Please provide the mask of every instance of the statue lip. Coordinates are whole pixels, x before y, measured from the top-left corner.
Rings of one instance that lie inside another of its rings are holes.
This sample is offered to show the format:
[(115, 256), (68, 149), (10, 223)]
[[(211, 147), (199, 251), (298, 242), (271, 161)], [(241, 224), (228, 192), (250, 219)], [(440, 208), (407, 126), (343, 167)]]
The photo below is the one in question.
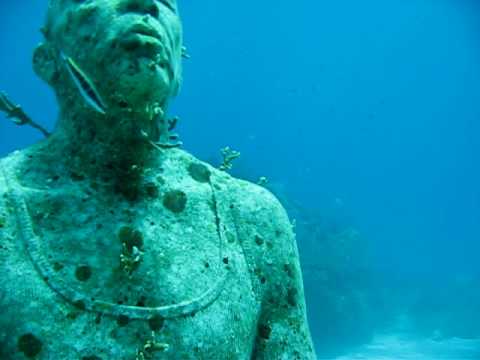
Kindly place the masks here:
[(131, 27), (127, 33), (128, 34), (133, 34), (131, 33), (138, 34), (144, 36), (152, 37), (161, 42), (163, 42), (163, 39), (159, 31), (158, 32), (155, 28), (144, 23), (136, 23)]

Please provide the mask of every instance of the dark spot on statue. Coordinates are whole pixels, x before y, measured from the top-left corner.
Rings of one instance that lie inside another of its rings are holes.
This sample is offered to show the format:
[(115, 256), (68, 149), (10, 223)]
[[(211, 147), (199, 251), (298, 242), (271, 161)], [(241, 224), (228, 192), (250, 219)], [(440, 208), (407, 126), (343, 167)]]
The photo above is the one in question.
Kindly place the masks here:
[(117, 324), (121, 327), (128, 325), (130, 319), (127, 317), (129, 316), (121, 315), (117, 317)]
[(209, 268), (210, 266), (209, 262), (205, 262), (205, 268)]
[(256, 235), (255, 238), (255, 243), (260, 246), (264, 244), (264, 240), (258, 235)]
[(141, 307), (145, 307), (146, 305), (146, 298), (145, 296), (141, 296), (139, 300), (137, 302), (136, 306)]
[(54, 262), (53, 265), (54, 272), (55, 271), (57, 272), (63, 269), (64, 267), (65, 266), (61, 263), (59, 262)]
[(149, 326), (152, 331), (158, 331), (162, 329), (164, 325), (165, 320), (162, 316), (158, 315), (154, 315), (156, 316), (151, 317), (148, 321)]
[(95, 324), (100, 324), (101, 322), (102, 316), (99, 312), (96, 316), (95, 320)]
[(91, 270), (90, 266), (86, 265), (81, 265), (76, 268), (75, 275), (77, 279), (78, 280), (83, 282), (89, 280), (92, 274), (92, 270)]
[(233, 233), (229, 231), (226, 231), (227, 242), (228, 241), (230, 243), (234, 243), (235, 241), (235, 237)]
[(75, 172), (72, 171), (70, 174), (71, 179), (74, 181), (83, 181), (85, 178), (86, 177), (82, 174)]
[(36, 336), (31, 333), (28, 333), (21, 336), (18, 340), (17, 344), (18, 350), (22, 352), (28, 358), (33, 358), (41, 352), (43, 344)]
[(102, 360), (101, 358), (95, 355), (90, 355), (92, 356), (84, 356), (83, 355), (82, 360)]
[(260, 337), (261, 338), (266, 340), (270, 338), (271, 333), (272, 329), (271, 329), (270, 325), (266, 324), (259, 324), (258, 330), (258, 334)]
[(168, 209), (174, 213), (178, 213), (182, 212), (185, 208), (186, 206), (187, 198), (186, 194), (182, 191), (178, 190), (173, 190), (165, 194), (163, 201), (163, 205)]
[(127, 102), (125, 100), (121, 100), (118, 102), (118, 106), (121, 108), (127, 108), (129, 106)]
[(86, 308), (85, 302), (81, 300), (76, 300), (78, 301), (74, 301), (73, 304), (77, 309), (81, 310), (85, 310)]
[(159, 192), (158, 188), (155, 183), (151, 182), (145, 184), (145, 193), (151, 198), (157, 198), (159, 194)]
[(115, 184), (114, 188), (115, 192), (123, 196), (127, 200), (132, 202), (136, 201), (139, 197), (139, 190), (134, 181), (130, 181), (126, 178), (121, 179), (123, 180), (118, 180)]
[[(162, 186), (163, 185), (166, 183), (165, 179), (161, 176), (160, 175), (156, 177), (156, 182), (157, 180), (158, 185)], [(160, 169), (159, 169), (160, 172), (164, 170)]]
[(290, 306), (292, 306), (292, 307), (297, 305), (297, 296), (298, 292), (296, 288), (292, 287), (288, 289), (287, 296), (287, 301)]
[(223, 259), (223, 263), (226, 264), (230, 263), (229, 262), (229, 261), (228, 257), (224, 257)]
[(266, 278), (265, 277), (261, 277), (260, 282), (263, 284), (267, 283), (266, 282)]
[(129, 52), (132, 52), (139, 48), (141, 44), (141, 42), (137, 39), (133, 37), (128, 37), (130, 38), (122, 39), (120, 43), (120, 44), (123, 48), (125, 50)]
[(287, 277), (294, 278), (294, 271), (291, 265), (289, 264), (284, 264), (284, 270), (287, 274), (289, 276)]
[(126, 245), (127, 251), (132, 252), (134, 246), (138, 249), (142, 249), (143, 245), (143, 236), (141, 232), (129, 226), (122, 226), (118, 233), (118, 237), (121, 243)]
[(191, 177), (195, 180), (201, 183), (205, 183), (209, 182), (211, 174), (210, 170), (205, 165), (197, 163), (191, 163), (188, 169), (188, 171)]

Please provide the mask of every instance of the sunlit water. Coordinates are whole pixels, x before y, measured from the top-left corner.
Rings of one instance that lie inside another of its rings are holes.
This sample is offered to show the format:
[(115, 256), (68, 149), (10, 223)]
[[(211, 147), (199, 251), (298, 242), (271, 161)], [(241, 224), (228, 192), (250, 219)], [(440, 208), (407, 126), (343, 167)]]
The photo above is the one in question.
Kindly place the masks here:
[(385, 334), (375, 336), (372, 342), (356, 349), (347, 355), (338, 356), (335, 360), (401, 360), (405, 359), (418, 360), (440, 360), (444, 359), (453, 360), (476, 360), (480, 359), (480, 339), (462, 339), (458, 338), (444, 339), (418, 339), (405, 334)]

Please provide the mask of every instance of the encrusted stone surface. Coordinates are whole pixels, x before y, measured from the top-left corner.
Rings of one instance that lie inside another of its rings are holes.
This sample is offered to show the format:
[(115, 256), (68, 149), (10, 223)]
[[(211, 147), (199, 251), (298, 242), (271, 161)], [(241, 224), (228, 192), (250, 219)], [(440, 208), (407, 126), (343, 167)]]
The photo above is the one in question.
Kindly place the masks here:
[[(58, 126), (49, 138), (29, 148), (11, 154), (0, 162), (0, 359), (74, 360), (195, 359), (313, 359), (314, 355), (306, 318), (302, 281), (294, 235), (285, 211), (275, 198), (263, 188), (234, 178), (198, 160), (161, 139), (171, 139), (165, 116), (169, 98), (177, 92), (181, 76), (181, 28), (175, 1), (104, 0), (76, 1), (51, 0), (44, 30), (45, 40), (35, 51), (34, 68), (38, 75), (54, 88), (60, 107)], [(66, 57), (79, 68), (88, 88), (78, 88), (65, 67)], [(98, 112), (84, 96), (89, 87), (95, 87), (105, 106), (105, 113)]]
[[(196, 182), (188, 175), (188, 167), (195, 159), (181, 150), (169, 150), (163, 162), (165, 183), (159, 192), (168, 192), (171, 187), (182, 188), (190, 197), (184, 213), (176, 214), (166, 209), (160, 200), (143, 199), (134, 204), (118, 196), (92, 189), (88, 180), (80, 181), (72, 180), (68, 174), (55, 172), (53, 166), (41, 166), (35, 161), (43, 152), (41, 144), (2, 160), (2, 166), (11, 168), (23, 190), (28, 209), (49, 263), (60, 274), (62, 279), (79, 292), (98, 299), (135, 306), (155, 306), (177, 303), (197, 297), (216, 281), (221, 271), (228, 271), (230, 275), (218, 299), (206, 308), (180, 318), (133, 320), (114, 318), (93, 312), (83, 311), (56, 294), (39, 275), (25, 250), (3, 178), (0, 182), (1, 211), (7, 214), (4, 227), (0, 229), (0, 263), (2, 291), (0, 329), (11, 329), (0, 336), (10, 359), (21, 359), (25, 357), (16, 347), (22, 334), (31, 333), (43, 343), (39, 359), (79, 359), (83, 356), (97, 356), (102, 359), (134, 359), (136, 349), (140, 348), (154, 329), (158, 341), (169, 344), (169, 353), (159, 354), (157, 358), (188, 359), (277, 359), (312, 358), (297, 254), (290, 224), (282, 207), (265, 189), (233, 178), (210, 167), (216, 192), (221, 224), (231, 241), (220, 244), (215, 225), (216, 219), (211, 207), (212, 196), (209, 184)], [(128, 226), (142, 232), (145, 258), (131, 279), (120, 270), (119, 256), (121, 249), (117, 234)], [(87, 262), (91, 273), (87, 281), (79, 281), (75, 272)], [(48, 181), (53, 176), (59, 176), (55, 182)], [(152, 167), (151, 176), (157, 175)]]

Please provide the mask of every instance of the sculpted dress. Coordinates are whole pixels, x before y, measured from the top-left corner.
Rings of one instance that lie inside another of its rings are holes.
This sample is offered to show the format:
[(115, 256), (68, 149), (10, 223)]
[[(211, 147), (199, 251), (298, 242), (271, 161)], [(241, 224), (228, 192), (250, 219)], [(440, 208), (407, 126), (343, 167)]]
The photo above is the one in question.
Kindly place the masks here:
[(132, 203), (109, 190), (108, 179), (91, 180), (79, 173), (69, 173), (55, 166), (55, 158), (40, 144), (13, 154), (0, 161), (0, 359), (78, 359), (82, 360), (185, 359), (313, 359), (314, 355), (306, 318), (302, 282), (295, 241), (286, 213), (273, 196), (263, 188), (234, 178), (207, 165), (178, 149), (166, 150), (156, 166), (147, 171), (139, 199)]

